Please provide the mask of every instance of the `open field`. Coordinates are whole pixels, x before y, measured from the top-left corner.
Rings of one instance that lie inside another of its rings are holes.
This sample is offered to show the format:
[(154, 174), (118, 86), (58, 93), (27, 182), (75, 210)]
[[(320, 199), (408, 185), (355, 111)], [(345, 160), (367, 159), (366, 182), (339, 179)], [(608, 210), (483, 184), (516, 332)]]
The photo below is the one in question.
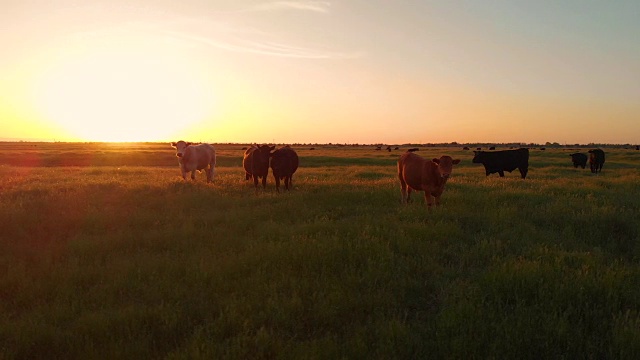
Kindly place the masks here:
[(372, 147), (339, 147), (299, 148), (300, 164), (292, 192), (276, 194), (271, 176), (266, 190), (255, 194), (241, 167), (242, 145), (218, 145), (218, 164), (213, 184), (206, 184), (202, 173), (195, 183), (182, 181), (173, 149), (167, 144), (118, 144), (0, 143), (0, 359), (255, 358), (352, 359), (592, 358), (636, 359), (640, 352), (640, 151), (608, 148), (602, 174), (595, 176), (587, 169), (573, 169), (567, 149), (531, 150), (529, 177), (522, 181), (517, 172), (485, 177), (482, 165), (470, 163), (473, 153), (456, 148), (424, 148), (417, 153), (429, 158), (447, 154), (462, 160), (448, 182), (441, 207), (427, 213), (420, 193), (411, 204), (401, 205), (395, 162), (401, 152), (374, 151)]

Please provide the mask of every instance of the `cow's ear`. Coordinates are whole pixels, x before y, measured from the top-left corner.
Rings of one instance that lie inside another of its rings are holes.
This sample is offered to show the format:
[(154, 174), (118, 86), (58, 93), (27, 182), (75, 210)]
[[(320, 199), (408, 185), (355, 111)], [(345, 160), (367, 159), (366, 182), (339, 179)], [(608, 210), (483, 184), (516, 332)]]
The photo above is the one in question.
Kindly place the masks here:
[(459, 164), (461, 160), (460, 159), (456, 159), (452, 161), (452, 164)]
[(276, 147), (275, 144), (274, 146), (270, 146), (269, 148), (272, 152)]
[(172, 142), (171, 145), (172, 147), (176, 147), (177, 143), (176, 145), (176, 142)]
[(441, 163), (440, 162), (440, 160), (436, 158), (433, 158), (432, 161), (437, 164)]
[(186, 145), (187, 146), (189, 146), (193, 144), (191, 142), (187, 142)]

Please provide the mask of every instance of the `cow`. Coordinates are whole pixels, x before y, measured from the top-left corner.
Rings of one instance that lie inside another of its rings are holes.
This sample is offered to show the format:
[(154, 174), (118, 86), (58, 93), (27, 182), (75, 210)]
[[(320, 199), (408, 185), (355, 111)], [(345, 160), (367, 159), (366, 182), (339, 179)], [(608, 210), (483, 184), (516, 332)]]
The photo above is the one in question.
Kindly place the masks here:
[(434, 197), (436, 206), (440, 205), (441, 196), (444, 191), (446, 183), (452, 171), (453, 165), (460, 163), (460, 159), (453, 159), (449, 156), (445, 155), (431, 160), (427, 160), (412, 152), (405, 152), (400, 158), (397, 163), (398, 167), (398, 177), (400, 181), (401, 189), (401, 202), (406, 203), (410, 202), (410, 196), (412, 191), (424, 191), (425, 201), (430, 210), (434, 204)]
[(605, 154), (603, 150), (599, 149), (592, 149), (588, 151), (589, 155), (589, 160), (591, 172), (596, 174), (601, 171), (603, 165), (605, 161)]
[(259, 178), (261, 178), (263, 188), (266, 188), (266, 184), (269, 166), (271, 151), (275, 149), (275, 146), (263, 145), (258, 146), (254, 144), (245, 151), (243, 159), (243, 167), (245, 171), (245, 179), (248, 180), (253, 178), (255, 187), (257, 192)]
[(463, 150), (470, 150), (469, 147), (465, 146), (464, 148), (463, 146)]
[(391, 146), (387, 146), (386, 150), (389, 152), (393, 151), (392, 150)]
[(486, 176), (497, 172), (500, 177), (504, 177), (504, 171), (510, 172), (517, 168), (520, 172), (522, 179), (525, 179), (528, 171), (529, 149), (523, 148), (513, 150), (505, 150), (489, 152), (485, 151), (474, 151), (475, 156), (472, 160), (473, 163), (483, 163), (486, 172)]
[(574, 168), (579, 168), (577, 167), (581, 165), (582, 169), (585, 169), (587, 161), (587, 155), (583, 153), (576, 153), (568, 155), (571, 157), (573, 164)]
[(415, 147), (417, 148), (411, 148), (406, 151), (408, 152), (412, 152), (419, 151), (419, 148)]
[(176, 149), (176, 155), (179, 159), (179, 165), (183, 179), (186, 180), (186, 174), (191, 171), (191, 179), (195, 181), (195, 171), (201, 172), (205, 170), (208, 183), (213, 181), (214, 173), (214, 169), (216, 162), (216, 155), (214, 147), (209, 144), (195, 144), (181, 140), (170, 144)]
[(495, 150), (495, 146), (491, 146), (490, 148), (489, 146), (489, 150)]
[(297, 169), (299, 164), (299, 159), (296, 151), (287, 145), (274, 151), (271, 155), (270, 164), (275, 181), (276, 187), (276, 191), (279, 193), (280, 181), (284, 179), (284, 185), (286, 190), (290, 190), (293, 175)]

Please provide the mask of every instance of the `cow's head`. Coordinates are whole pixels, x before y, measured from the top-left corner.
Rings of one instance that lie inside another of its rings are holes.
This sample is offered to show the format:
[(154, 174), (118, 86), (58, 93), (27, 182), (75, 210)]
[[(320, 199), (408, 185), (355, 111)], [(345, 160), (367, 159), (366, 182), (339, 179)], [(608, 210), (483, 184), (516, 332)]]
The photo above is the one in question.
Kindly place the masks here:
[(472, 163), (482, 163), (484, 159), (484, 152), (482, 151), (474, 151), (474, 158), (472, 159)]
[(431, 159), (433, 162), (438, 165), (438, 169), (442, 178), (446, 180), (451, 175), (452, 171), (453, 165), (460, 163), (460, 159), (453, 159), (449, 156), (445, 155), (438, 158)]
[(263, 145), (261, 145), (256, 148), (253, 153), (254, 159), (253, 161), (257, 164), (266, 164), (267, 168), (269, 165), (269, 160), (272, 154), (271, 151), (275, 150), (275, 146)]
[(192, 144), (181, 140), (177, 142), (172, 142), (171, 144), (176, 150), (176, 156), (180, 158), (184, 155), (186, 148)]

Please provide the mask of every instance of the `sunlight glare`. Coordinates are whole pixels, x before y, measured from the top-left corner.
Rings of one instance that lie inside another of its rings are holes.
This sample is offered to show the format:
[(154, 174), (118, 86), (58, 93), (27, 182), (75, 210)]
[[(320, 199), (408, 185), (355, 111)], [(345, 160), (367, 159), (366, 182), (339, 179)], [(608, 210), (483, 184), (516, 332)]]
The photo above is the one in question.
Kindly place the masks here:
[(79, 140), (88, 141), (163, 141), (171, 139), (178, 133), (211, 116), (215, 107), (213, 88), (199, 78), (191, 66), (179, 57), (144, 53), (96, 53), (68, 60), (51, 69), (40, 79), (41, 83), (37, 88), (36, 100), (38, 108), (50, 120), (68, 131)]

